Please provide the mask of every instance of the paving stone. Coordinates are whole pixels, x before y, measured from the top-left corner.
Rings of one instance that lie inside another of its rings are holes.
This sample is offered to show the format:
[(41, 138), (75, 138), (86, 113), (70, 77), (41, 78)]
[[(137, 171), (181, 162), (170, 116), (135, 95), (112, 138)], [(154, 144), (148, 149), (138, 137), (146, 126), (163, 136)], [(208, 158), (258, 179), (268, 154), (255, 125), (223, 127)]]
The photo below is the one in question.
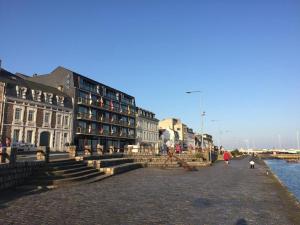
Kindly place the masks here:
[(196, 171), (189, 172), (181, 168), (170, 169), (148, 168), (136, 170), (98, 182), (85, 185), (66, 187), (49, 191), (33, 192), (36, 194), (15, 196), (17, 191), (9, 191), (0, 195), (0, 224), (28, 224), (32, 225), (49, 224), (72, 224), (76, 225), (95, 224), (123, 224), (193, 224), (197, 225), (206, 224), (210, 225), (247, 224), (289, 225), (296, 224), (299, 218), (300, 210), (294, 201), (273, 177), (266, 175), (266, 165), (258, 162), (256, 169), (250, 171), (247, 158), (234, 161), (228, 166), (221, 162), (209, 167), (200, 168)]

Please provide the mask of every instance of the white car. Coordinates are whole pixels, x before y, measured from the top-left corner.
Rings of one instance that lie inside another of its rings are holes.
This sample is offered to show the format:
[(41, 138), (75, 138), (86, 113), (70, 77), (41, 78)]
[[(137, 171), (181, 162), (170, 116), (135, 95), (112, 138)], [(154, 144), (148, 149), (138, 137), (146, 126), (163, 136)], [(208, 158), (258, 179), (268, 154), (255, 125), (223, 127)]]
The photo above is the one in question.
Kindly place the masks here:
[(16, 143), (12, 143), (11, 147), (19, 149), (17, 150), (19, 151), (34, 151), (35, 149), (35, 148), (34, 144), (29, 143), (15, 142)]

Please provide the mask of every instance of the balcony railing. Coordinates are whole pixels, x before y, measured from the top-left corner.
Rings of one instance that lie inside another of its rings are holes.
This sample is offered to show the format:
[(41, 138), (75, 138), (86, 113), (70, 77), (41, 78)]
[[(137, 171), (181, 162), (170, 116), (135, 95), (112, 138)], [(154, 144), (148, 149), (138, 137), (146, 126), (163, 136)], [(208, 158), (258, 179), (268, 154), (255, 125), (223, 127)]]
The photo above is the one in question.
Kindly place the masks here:
[(77, 127), (77, 132), (78, 134), (91, 135), (99, 136), (114, 137), (128, 138), (133, 139), (135, 138), (135, 135), (132, 134), (130, 135), (126, 133), (120, 132), (115, 132), (113, 133), (106, 130), (98, 130), (86, 128), (81, 127)]
[(77, 115), (77, 119), (80, 119), (94, 121), (103, 123), (114, 124), (116, 125), (129, 127), (134, 128), (135, 126), (135, 124), (129, 122), (116, 119), (116, 118), (114, 119), (98, 116), (92, 114), (84, 113), (80, 113), (80, 111)]
[(112, 106), (105, 104), (102, 105), (98, 102), (94, 102), (93, 100), (85, 98), (79, 97), (77, 103), (79, 104), (83, 104), (95, 107), (99, 109), (104, 109), (109, 111), (114, 112), (125, 115), (130, 115), (135, 116), (135, 111), (131, 109), (131, 110), (128, 111), (128, 109), (123, 109), (121, 110), (119, 106), (110, 107)]

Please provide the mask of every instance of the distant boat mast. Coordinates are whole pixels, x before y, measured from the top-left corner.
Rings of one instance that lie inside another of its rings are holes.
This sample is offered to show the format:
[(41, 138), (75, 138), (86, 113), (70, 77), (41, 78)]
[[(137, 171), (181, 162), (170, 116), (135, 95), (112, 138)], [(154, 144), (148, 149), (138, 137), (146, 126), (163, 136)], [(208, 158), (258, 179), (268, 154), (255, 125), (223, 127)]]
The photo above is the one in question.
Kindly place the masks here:
[(297, 150), (300, 150), (299, 139), (299, 132), (298, 130), (296, 135), (297, 139)]

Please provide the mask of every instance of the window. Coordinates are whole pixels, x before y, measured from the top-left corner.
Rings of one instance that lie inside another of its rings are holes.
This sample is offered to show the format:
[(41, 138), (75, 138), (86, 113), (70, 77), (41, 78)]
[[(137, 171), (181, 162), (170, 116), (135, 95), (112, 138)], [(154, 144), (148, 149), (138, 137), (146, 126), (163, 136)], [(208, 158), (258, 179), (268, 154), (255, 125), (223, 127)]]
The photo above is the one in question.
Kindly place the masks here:
[(50, 114), (51, 113), (47, 112), (45, 114), (44, 120), (45, 124), (49, 124), (50, 122)]
[(68, 144), (68, 133), (64, 133), (63, 138), (63, 143), (65, 146), (67, 142)]
[(82, 78), (80, 78), (80, 88), (84, 89), (88, 91), (97, 92), (97, 86), (94, 84)]
[(29, 110), (28, 113), (28, 120), (29, 122), (33, 122), (34, 120), (34, 115), (35, 111), (33, 110)]
[(88, 108), (87, 107), (79, 106), (78, 110), (80, 114), (81, 113), (87, 114), (88, 112)]
[(15, 111), (15, 120), (20, 121), (21, 120), (21, 116), (22, 110), (21, 108), (16, 108)]
[(27, 143), (32, 143), (33, 131), (31, 130), (29, 131), (27, 131), (27, 138), (26, 139)]
[(57, 116), (57, 125), (61, 125), (62, 121), (62, 117), (59, 113)]
[(13, 142), (19, 142), (20, 131), (21, 130), (17, 129), (15, 131), (14, 129), (13, 136)]
[(64, 125), (66, 127), (68, 127), (69, 123), (69, 116), (65, 116)]

